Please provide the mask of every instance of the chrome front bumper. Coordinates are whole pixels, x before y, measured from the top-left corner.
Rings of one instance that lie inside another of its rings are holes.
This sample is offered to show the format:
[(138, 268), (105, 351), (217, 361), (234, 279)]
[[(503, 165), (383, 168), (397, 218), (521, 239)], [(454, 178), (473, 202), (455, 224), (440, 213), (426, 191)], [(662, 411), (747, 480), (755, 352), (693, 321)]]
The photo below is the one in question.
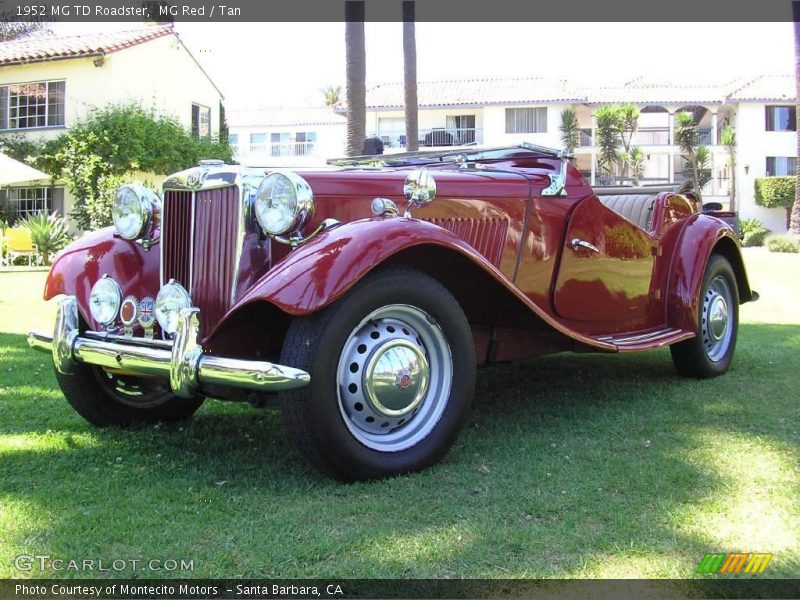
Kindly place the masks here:
[(123, 370), (141, 375), (168, 378), (173, 393), (182, 397), (190, 397), (201, 391), (204, 385), (219, 385), (268, 392), (299, 388), (310, 384), (310, 375), (302, 370), (261, 361), (240, 360), (204, 354), (201, 345), (197, 342), (199, 330), (199, 308), (183, 309), (179, 316), (176, 335), (173, 341), (151, 340), (88, 332), (86, 337), (79, 336), (77, 301), (73, 295), (59, 301), (53, 335), (31, 332), (28, 336), (28, 343), (32, 348), (52, 354), (55, 367), (62, 374), (72, 373), (76, 362)]

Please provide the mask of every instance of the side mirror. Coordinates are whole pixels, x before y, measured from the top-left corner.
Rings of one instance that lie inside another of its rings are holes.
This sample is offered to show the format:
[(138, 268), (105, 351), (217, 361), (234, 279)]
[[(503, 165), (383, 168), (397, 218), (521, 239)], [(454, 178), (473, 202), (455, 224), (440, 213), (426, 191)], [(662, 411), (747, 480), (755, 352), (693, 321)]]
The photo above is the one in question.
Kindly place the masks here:
[(403, 191), (405, 197), (409, 204), (406, 212), (406, 216), (410, 216), (408, 209), (415, 207), (423, 207), (433, 201), (436, 195), (436, 184), (433, 176), (426, 171), (422, 170), (415, 170), (408, 174), (404, 182)]

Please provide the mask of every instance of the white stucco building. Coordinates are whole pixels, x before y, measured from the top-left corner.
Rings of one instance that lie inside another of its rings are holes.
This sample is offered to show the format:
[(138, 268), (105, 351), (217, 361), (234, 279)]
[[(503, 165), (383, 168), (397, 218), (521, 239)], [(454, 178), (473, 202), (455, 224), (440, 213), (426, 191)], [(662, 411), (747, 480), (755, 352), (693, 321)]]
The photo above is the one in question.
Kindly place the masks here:
[[(43, 35), (0, 43), (0, 134), (16, 134), (31, 138), (51, 138), (62, 134), (73, 123), (91, 116), (96, 108), (111, 104), (136, 102), (161, 114), (171, 116), (199, 136), (216, 137), (219, 131), (221, 92), (181, 41), (171, 25), (138, 25), (123, 31), (62, 36)], [(22, 184), (2, 191), (21, 215), (40, 210), (55, 210), (68, 215), (73, 200), (62, 186), (30, 186)], [(159, 183), (161, 178), (143, 174), (148, 181)]]
[[(785, 231), (785, 210), (759, 208), (754, 201), (754, 178), (770, 175), (794, 175), (796, 167), (795, 96), (794, 75), (762, 75), (730, 82), (690, 85), (643, 77), (618, 85), (603, 87), (586, 87), (577, 82), (535, 77), (424, 82), (418, 84), (420, 149), (471, 143), (493, 146), (526, 141), (553, 147), (562, 147), (560, 125), (562, 109), (570, 108), (576, 112), (580, 129), (580, 144), (575, 153), (577, 165), (594, 184), (605, 183), (597, 168), (594, 113), (599, 107), (617, 103), (633, 103), (640, 109), (639, 128), (633, 141), (645, 154), (645, 183), (679, 183), (688, 176), (686, 165), (674, 140), (675, 114), (690, 111), (698, 127), (700, 141), (710, 150), (712, 179), (703, 190), (705, 200), (728, 203), (731, 174), (729, 150), (720, 143), (722, 129), (728, 124), (735, 128), (738, 141), (736, 183), (737, 208), (742, 218), (759, 218), (773, 231)], [(367, 133), (382, 138), (387, 152), (403, 151), (406, 142), (402, 82), (376, 85), (367, 92)]]
[(282, 167), (315, 166), (324, 165), (326, 159), (345, 155), (345, 117), (330, 107), (283, 108), (275, 107), (250, 110), (230, 111), (228, 115), (229, 137), (235, 160), (247, 166)]

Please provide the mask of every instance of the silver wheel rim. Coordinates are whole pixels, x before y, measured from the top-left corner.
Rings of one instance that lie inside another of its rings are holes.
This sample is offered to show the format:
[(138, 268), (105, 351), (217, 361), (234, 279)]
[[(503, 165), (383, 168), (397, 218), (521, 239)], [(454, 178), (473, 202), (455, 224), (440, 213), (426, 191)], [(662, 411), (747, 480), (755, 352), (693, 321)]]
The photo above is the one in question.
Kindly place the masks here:
[(449, 345), (438, 323), (421, 309), (408, 305), (396, 304), (380, 308), (367, 315), (353, 330), (344, 344), (337, 368), (337, 394), (341, 415), (351, 434), (362, 444), (376, 451), (398, 452), (416, 445), (430, 433), (439, 421), (446, 407), (452, 386), (453, 364)]
[(703, 300), (701, 319), (701, 332), (703, 345), (708, 358), (714, 362), (719, 362), (726, 354), (731, 342), (733, 334), (733, 328), (731, 311), (733, 300), (730, 286), (725, 278), (721, 276), (717, 276), (710, 282)]
[(118, 403), (131, 407), (140, 409), (153, 408), (167, 403), (174, 397), (167, 386), (155, 379), (122, 377), (109, 372), (102, 368), (97, 367), (92, 369), (96, 379), (106, 394)]

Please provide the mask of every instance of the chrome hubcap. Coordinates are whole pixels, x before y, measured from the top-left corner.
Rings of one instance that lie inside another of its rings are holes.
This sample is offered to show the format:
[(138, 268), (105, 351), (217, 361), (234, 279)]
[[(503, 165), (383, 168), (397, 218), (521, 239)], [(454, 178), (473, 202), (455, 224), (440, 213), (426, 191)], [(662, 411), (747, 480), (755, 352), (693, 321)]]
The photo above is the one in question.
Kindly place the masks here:
[(711, 281), (705, 295), (703, 302), (701, 331), (703, 343), (707, 356), (714, 362), (721, 360), (726, 353), (730, 345), (733, 333), (733, 327), (730, 321), (730, 311), (729, 307), (733, 301), (732, 295), (729, 284), (725, 278), (718, 276)]
[(449, 346), (439, 325), (424, 311), (410, 305), (389, 305), (374, 311), (359, 323), (345, 342), (337, 369), (337, 387), (340, 411), (351, 434), (361, 443), (377, 451), (394, 452), (413, 446), (431, 432), (445, 410), (452, 383), (452, 359)]
[(397, 338), (388, 341), (374, 350), (365, 370), (363, 378), (363, 384), (367, 401), (377, 412), (389, 417), (400, 417), (414, 411), (428, 390), (429, 365), (421, 347), (405, 339)]
[(721, 340), (727, 327), (728, 319), (728, 310), (726, 300), (721, 296), (717, 295), (710, 303), (709, 314), (709, 332), (712, 338), (716, 341)]

